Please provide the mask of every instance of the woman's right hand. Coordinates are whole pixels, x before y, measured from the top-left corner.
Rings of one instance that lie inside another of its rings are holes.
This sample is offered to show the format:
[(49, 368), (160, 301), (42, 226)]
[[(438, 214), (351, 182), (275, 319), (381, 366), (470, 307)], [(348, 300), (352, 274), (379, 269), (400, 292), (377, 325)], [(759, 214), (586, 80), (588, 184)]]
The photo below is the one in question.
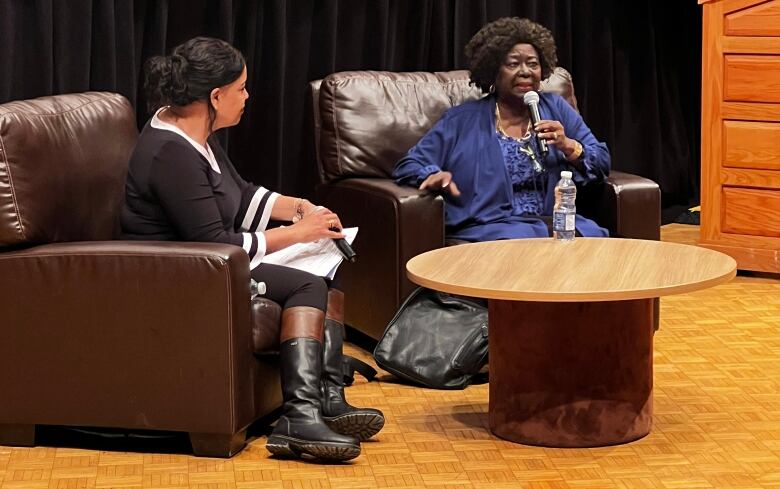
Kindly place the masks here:
[(327, 238), (338, 239), (346, 236), (339, 231), (334, 231), (330, 229), (336, 229), (340, 230), (342, 226), (337, 215), (326, 208), (322, 208), (305, 216), (290, 227), (296, 231), (297, 241), (303, 243), (316, 241), (320, 239)]
[(419, 187), (420, 190), (427, 190), (438, 193), (443, 192), (447, 192), (456, 197), (460, 195), (460, 191), (455, 183), (452, 179), (452, 173), (445, 171), (441, 171), (430, 175), (425, 179)]

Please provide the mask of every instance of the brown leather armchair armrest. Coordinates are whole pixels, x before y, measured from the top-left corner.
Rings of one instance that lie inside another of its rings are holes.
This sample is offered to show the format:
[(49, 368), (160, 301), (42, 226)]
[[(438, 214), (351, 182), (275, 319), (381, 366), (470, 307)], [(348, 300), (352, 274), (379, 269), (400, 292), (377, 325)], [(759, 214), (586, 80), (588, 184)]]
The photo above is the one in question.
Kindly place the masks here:
[(612, 236), (627, 238), (659, 240), (661, 220), (660, 191), (659, 186), (654, 181), (635, 175), (612, 170), (605, 183), (581, 187), (577, 201), (578, 213), (593, 219), (600, 225), (607, 228)]
[(443, 200), (439, 197), (411, 188), (398, 186), (392, 180), (375, 178), (351, 178), (318, 186), (316, 202), (338, 213), (344, 226), (349, 227), (356, 226), (360, 228), (353, 246), (359, 256), (355, 264), (342, 264), (341, 271), (345, 288), (346, 304), (346, 321), (375, 338), (379, 338), (384, 328), (396, 311), (397, 306), (415, 287), (406, 277), (405, 264), (411, 258), (421, 253), (444, 246), (444, 219)]
[[(217, 244), (108, 241), (49, 244), (0, 254), (0, 302), (1, 320), (0, 370), (16, 374), (0, 376), (0, 391), (15, 393), (0, 405), (0, 421), (11, 418), (16, 423), (76, 425), (133, 428), (153, 428), (202, 433), (236, 433), (253, 420), (252, 335), (250, 326), (248, 257), (240, 247)], [(46, 410), (45, 420), (30, 406), (50, 406), (56, 402), (57, 410)]]

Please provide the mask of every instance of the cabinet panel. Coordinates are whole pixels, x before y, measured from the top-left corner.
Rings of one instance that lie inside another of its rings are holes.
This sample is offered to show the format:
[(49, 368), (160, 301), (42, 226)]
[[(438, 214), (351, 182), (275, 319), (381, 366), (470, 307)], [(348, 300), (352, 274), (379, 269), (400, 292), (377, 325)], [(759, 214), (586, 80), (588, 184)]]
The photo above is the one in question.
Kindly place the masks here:
[(780, 190), (780, 171), (774, 171), (750, 169), (730, 168), (723, 168), (720, 173), (722, 185), (736, 187), (753, 187), (765, 189), (773, 189)]
[(721, 211), (723, 232), (748, 235), (780, 237), (780, 192), (771, 190), (764, 190), (723, 187), (722, 192), (722, 204)]
[(780, 123), (773, 122), (731, 121), (725, 120), (723, 124), (723, 166), (729, 167), (776, 170), (780, 170)]
[(724, 53), (744, 54), (780, 54), (780, 37), (739, 37), (733, 36), (731, 37), (726, 37), (722, 39), (722, 47)]
[(762, 103), (751, 103), (729, 102), (723, 102), (721, 109), (721, 115), (723, 119), (761, 121), (769, 121), (780, 122), (780, 104)]
[(731, 101), (772, 102), (780, 104), (780, 55), (725, 55), (724, 60), (724, 100)]
[(772, 0), (737, 11), (726, 15), (724, 23), (724, 30), (726, 35), (739, 36), (780, 36), (780, 1), (776, 0)]

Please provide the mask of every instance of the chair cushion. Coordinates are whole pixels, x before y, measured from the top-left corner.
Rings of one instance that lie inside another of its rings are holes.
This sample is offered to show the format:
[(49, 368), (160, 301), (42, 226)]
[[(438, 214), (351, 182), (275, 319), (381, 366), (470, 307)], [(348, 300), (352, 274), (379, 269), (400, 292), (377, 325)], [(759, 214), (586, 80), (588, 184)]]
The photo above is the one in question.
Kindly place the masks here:
[[(326, 182), (346, 177), (389, 177), (396, 162), (422, 137), (447, 109), (467, 101), (483, 97), (483, 92), (469, 83), (469, 72), (464, 70), (446, 72), (406, 72), (356, 71), (335, 73), (328, 76), (319, 84), (313, 83), (313, 102), (319, 104), (319, 114), (315, 114), (315, 136), (322, 180)], [(541, 90), (559, 93), (576, 108), (576, 101), (570, 75), (564, 68), (556, 68), (553, 74), (542, 82)]]
[(323, 80), (319, 99), (321, 114), (320, 152), (326, 181), (345, 176), (389, 177), (395, 163), (411, 146), (415, 144), (440, 117), (445, 110), (464, 101), (477, 98), (482, 94), (478, 88), (469, 85), (469, 75), (467, 71), (441, 72), (437, 73), (421, 72), (400, 73), (371, 71), (333, 73)]
[(127, 164), (137, 136), (137, 131), (134, 111), (126, 99), (118, 94), (90, 92), (78, 94), (61, 95), (0, 104), (0, 247), (39, 243), (111, 239), (117, 235), (120, 204), (123, 198)]

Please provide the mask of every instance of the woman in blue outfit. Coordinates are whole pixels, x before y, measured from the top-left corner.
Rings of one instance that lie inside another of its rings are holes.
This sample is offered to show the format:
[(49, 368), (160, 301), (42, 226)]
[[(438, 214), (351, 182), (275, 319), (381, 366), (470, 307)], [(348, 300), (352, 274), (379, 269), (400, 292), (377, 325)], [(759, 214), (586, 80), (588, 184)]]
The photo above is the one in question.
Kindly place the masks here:
[[(468, 43), (465, 50), (470, 66), (472, 83), (489, 94), (480, 100), (468, 102), (448, 110), (423, 138), (396, 165), (393, 175), (398, 183), (442, 193), (445, 200), (445, 223), (447, 238), (474, 242), (491, 240), (550, 236), (550, 223), (554, 202), (554, 189), (562, 170), (571, 170), (578, 186), (601, 181), (609, 174), (610, 156), (605, 144), (598, 141), (579, 114), (558, 94), (539, 93), (540, 123), (532, 124), (530, 110), (524, 102), (525, 93), (539, 90), (541, 81), (552, 73), (557, 61), (554, 39), (548, 29), (527, 19), (503, 18), (485, 25)], [(584, 236), (607, 236), (608, 232), (589, 219), (576, 215), (577, 233)], [(538, 139), (546, 141), (550, 151), (544, 157), (540, 151)]]

